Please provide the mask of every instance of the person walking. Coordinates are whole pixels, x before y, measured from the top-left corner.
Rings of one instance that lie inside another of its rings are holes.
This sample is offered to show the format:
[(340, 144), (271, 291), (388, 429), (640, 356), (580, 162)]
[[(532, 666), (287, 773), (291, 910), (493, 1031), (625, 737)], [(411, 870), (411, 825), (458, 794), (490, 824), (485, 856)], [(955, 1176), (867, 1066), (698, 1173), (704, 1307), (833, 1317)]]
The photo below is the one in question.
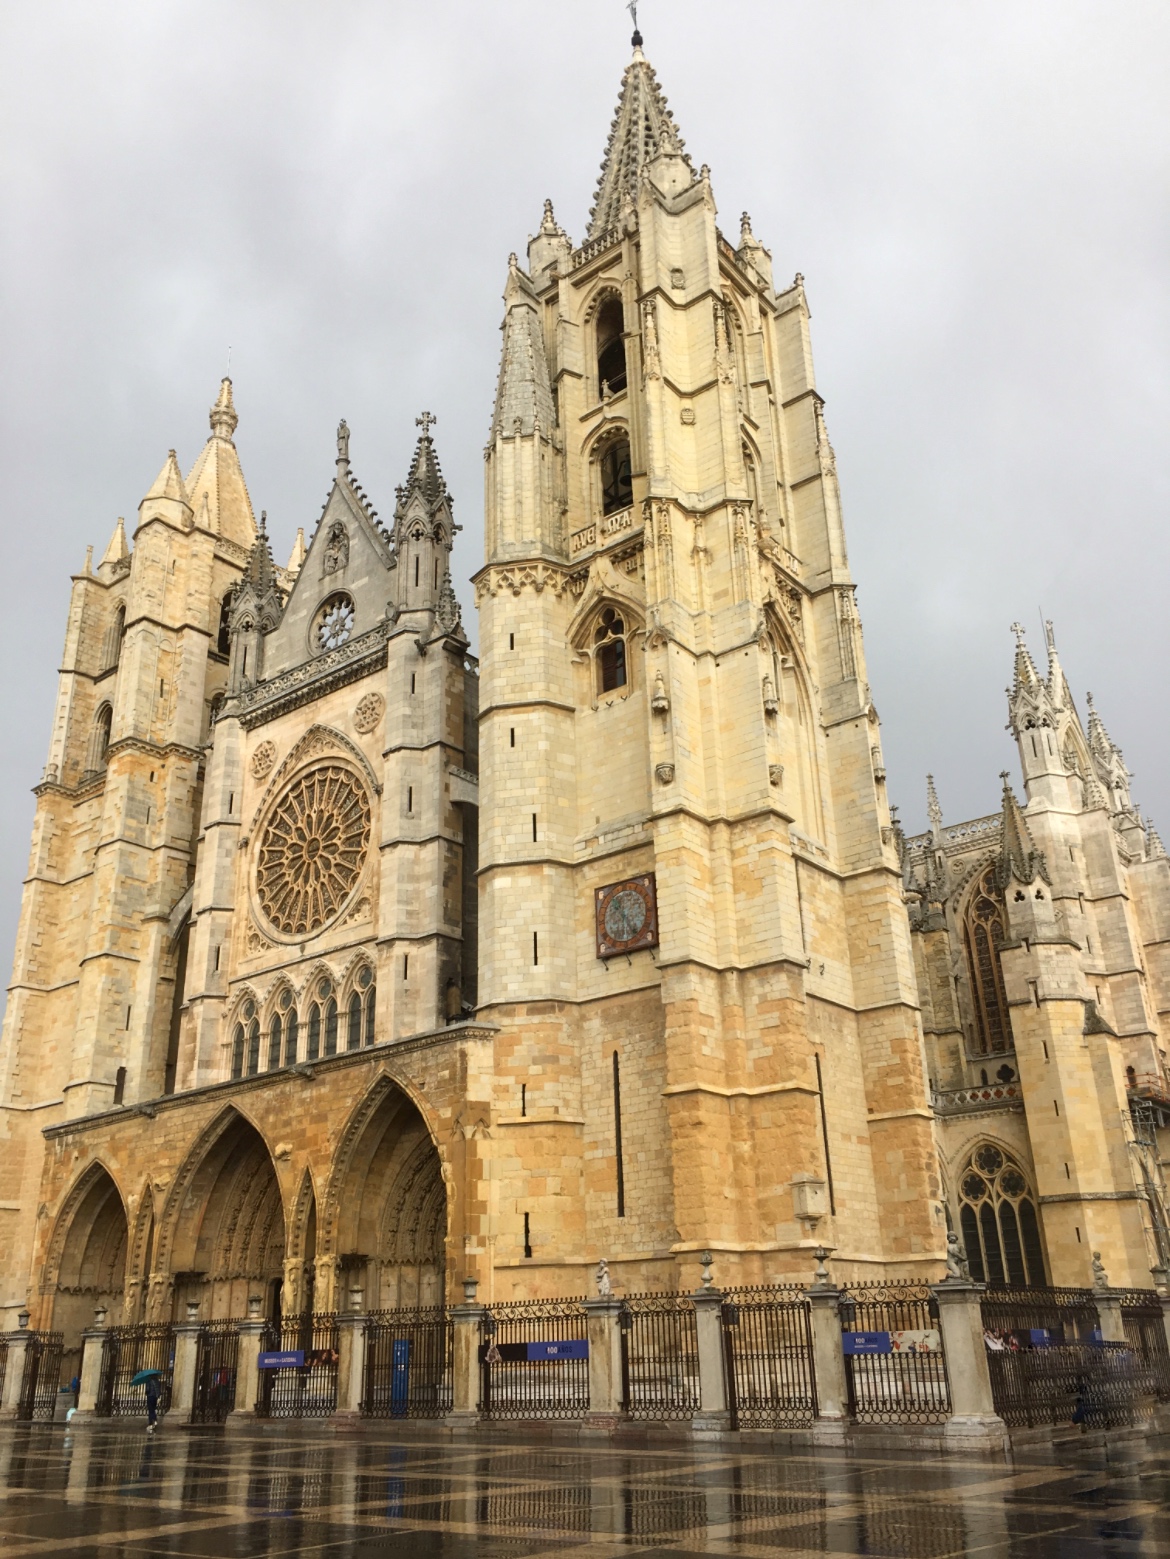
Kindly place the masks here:
[(161, 1388), (159, 1379), (157, 1375), (152, 1375), (145, 1383), (145, 1393), (147, 1408), (147, 1435), (153, 1435), (156, 1431), (158, 1419), (158, 1405), (161, 1394)]

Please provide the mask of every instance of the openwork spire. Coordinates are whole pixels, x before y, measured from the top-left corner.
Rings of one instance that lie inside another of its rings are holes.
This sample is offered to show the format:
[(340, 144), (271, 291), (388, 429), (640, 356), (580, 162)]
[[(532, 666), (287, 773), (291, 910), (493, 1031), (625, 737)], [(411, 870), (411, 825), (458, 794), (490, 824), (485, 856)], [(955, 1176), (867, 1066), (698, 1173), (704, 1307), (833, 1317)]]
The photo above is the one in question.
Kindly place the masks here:
[(1047, 883), (1048, 877), (1044, 855), (1035, 848), (1025, 818), (1011, 787), (1008, 771), (1003, 771), (1000, 776), (1003, 782), (1002, 841), (999, 875), (1001, 887), (1012, 881), (1029, 885), (1040, 875)]
[(693, 176), (694, 169), (652, 68), (641, 52), (640, 38), (631, 61), (624, 74), (621, 93), (611, 129), (591, 214), (587, 236), (592, 240), (616, 224), (625, 203), (636, 201), (638, 181), (643, 169), (663, 151), (682, 156)]

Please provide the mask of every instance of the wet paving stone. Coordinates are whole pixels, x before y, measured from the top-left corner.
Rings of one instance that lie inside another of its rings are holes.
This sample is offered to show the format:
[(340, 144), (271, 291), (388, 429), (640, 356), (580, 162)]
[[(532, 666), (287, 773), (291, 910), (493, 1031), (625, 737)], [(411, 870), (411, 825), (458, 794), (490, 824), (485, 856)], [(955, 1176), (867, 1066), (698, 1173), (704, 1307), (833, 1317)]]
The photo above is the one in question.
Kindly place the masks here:
[(264, 1559), (571, 1559), (575, 1555), (614, 1559), (836, 1555), (846, 1559), (1163, 1559), (1170, 1554), (1170, 1443), (1046, 1449), (1012, 1463), (880, 1451), (860, 1452), (763, 1445), (576, 1446), (413, 1439), (380, 1425), (346, 1436), (292, 1423), (280, 1432), (190, 1433), (171, 1427), (152, 1439), (125, 1425), (96, 1425), (72, 1433), (0, 1427), (0, 1557), (10, 1559), (67, 1553), (78, 1559)]

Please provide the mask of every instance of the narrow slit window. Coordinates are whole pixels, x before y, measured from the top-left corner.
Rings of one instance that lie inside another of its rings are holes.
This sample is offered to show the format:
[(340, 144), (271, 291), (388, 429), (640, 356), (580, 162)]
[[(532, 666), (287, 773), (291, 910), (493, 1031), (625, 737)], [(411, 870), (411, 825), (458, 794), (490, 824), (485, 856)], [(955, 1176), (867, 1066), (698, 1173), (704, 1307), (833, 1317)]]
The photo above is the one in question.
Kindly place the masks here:
[(526, 1211), (523, 1216), (524, 1226), (524, 1255), (525, 1259), (531, 1259), (533, 1255), (531, 1241), (530, 1214)]
[(614, 1050), (612, 1057), (614, 1120), (615, 1130), (616, 1198), (616, 1210), (618, 1218), (625, 1218), (625, 1191), (622, 1134), (620, 1065), (619, 1051)]
[(533, 962), (534, 966), (539, 964), (538, 939), (538, 933), (533, 931)]

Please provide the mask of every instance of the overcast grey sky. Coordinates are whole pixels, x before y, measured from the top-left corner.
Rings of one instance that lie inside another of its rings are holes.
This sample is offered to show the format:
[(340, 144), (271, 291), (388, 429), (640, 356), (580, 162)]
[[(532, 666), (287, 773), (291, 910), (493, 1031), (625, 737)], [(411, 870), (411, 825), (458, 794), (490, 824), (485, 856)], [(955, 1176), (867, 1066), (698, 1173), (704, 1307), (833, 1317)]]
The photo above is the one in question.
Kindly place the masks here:
[[(438, 413), (437, 442), (464, 529), (455, 556), (466, 617), (482, 543), (482, 452), (494, 390), (506, 256), (537, 226), (544, 196), (580, 243), (630, 38), (622, 0), (428, 0), (232, 0), (0, 1), (0, 328), (3, 351), (0, 513), (11, 589), (0, 806), (0, 956), (7, 968), (51, 716), (71, 573), (137, 505), (173, 444), (187, 470), (207, 434), (207, 412), (231, 348), (243, 469), (283, 557), (299, 524), (313, 525), (332, 476), (336, 421), (349, 419), (355, 470), (384, 516), (405, 473), (421, 407)], [(818, 375), (841, 475), (847, 530), (893, 797), (911, 830), (925, 826), (923, 774), (932, 768), (949, 821), (993, 810), (1012, 750), (1004, 728), (1014, 618), (1040, 649), (1039, 608), (1055, 620), (1063, 660), (1081, 706), (1088, 687), (1135, 774), (1134, 796), (1170, 832), (1170, 745), (1165, 714), (1168, 470), (1170, 9), (1164, 1), (910, 0), (642, 0), (645, 43), (695, 161), (707, 161), (727, 232), (746, 206), (781, 278), (805, 273)]]

